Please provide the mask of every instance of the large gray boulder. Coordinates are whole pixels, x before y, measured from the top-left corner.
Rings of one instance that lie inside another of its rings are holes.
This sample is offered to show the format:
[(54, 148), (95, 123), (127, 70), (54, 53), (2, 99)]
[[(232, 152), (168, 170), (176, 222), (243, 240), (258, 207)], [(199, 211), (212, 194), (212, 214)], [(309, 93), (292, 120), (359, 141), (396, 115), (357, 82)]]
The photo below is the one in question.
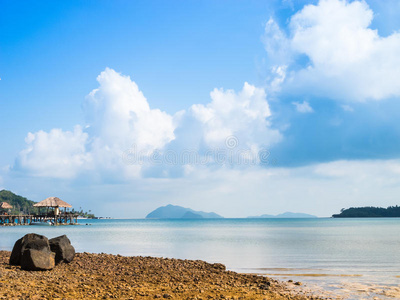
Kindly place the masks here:
[(49, 242), (50, 247), (51, 251), (55, 253), (55, 260), (56, 264), (57, 264), (63, 261), (64, 262), (68, 263), (72, 261), (75, 255), (75, 250), (70, 241), (66, 235), (63, 235), (58, 237), (50, 239)]
[(31, 271), (52, 270), (55, 266), (55, 253), (51, 252), (51, 251), (44, 248), (40, 250), (32, 249), (26, 249), (23, 253), (21, 260), (21, 269)]
[(48, 239), (44, 236), (32, 233), (30, 233), (19, 239), (15, 243), (11, 254), (9, 263), (12, 265), (21, 265), (21, 259), (26, 249), (32, 249), (40, 251), (44, 250), (44, 252), (50, 252), (50, 247)]

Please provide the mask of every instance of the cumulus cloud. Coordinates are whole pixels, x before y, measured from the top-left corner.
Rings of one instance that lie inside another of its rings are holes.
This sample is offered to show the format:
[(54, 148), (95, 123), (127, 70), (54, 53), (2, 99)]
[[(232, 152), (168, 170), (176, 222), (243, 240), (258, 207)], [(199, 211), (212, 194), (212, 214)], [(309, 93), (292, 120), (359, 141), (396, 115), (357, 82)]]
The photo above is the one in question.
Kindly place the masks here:
[(137, 146), (139, 151), (146, 151), (150, 152), (157, 148), (161, 148), (175, 138), (174, 133), (175, 127), (172, 116), (157, 109), (151, 109), (147, 100), (139, 89), (136, 83), (131, 80), (129, 76), (124, 76), (107, 67), (97, 78), (100, 87), (94, 90), (89, 94), (85, 103), (85, 109), (89, 130), (94, 138), (100, 140), (99, 143), (111, 147), (117, 147), (121, 149), (128, 147), (133, 144)]
[(37, 176), (61, 178), (72, 178), (85, 171), (99, 171), (100, 176), (104, 175), (114, 177), (134, 177), (139, 175), (140, 167), (128, 166), (121, 159), (123, 152), (134, 144), (137, 150), (149, 156), (156, 149), (160, 149), (175, 138), (174, 133), (175, 127), (173, 117), (157, 109), (151, 109), (146, 99), (136, 84), (128, 76), (124, 76), (107, 67), (97, 78), (99, 86), (88, 95), (84, 105), (84, 110), (87, 122), (84, 132), (78, 124), (73, 132), (54, 129), (49, 132), (40, 131), (36, 133), (29, 133), (25, 140), (27, 147), (20, 154), (14, 169), (20, 168)]
[(277, 65), (287, 65), (291, 61), (292, 57), (292, 50), (290, 46), (290, 41), (287, 37), (285, 33), (281, 30), (278, 24), (271, 18), (270, 18), (265, 26), (265, 34), (263, 38), (264, 46), (269, 58)]
[[(370, 25), (373, 18), (373, 12), (365, 1), (327, 0), (320, 0), (317, 5), (307, 5), (290, 19), (288, 35), (284, 34), (273, 21), (268, 22), (264, 39), (266, 50), (275, 64), (289, 63), (290, 76), (286, 76), (286, 87), (296, 92), (304, 92), (339, 99), (362, 101), (370, 99), (379, 100), (400, 95), (400, 58), (398, 54), (400, 50), (400, 33), (396, 32), (386, 37), (380, 36), (377, 30), (371, 29)], [(300, 69), (294, 66), (304, 55), (310, 60)], [(280, 50), (284, 57), (273, 54)]]
[(75, 177), (79, 169), (87, 167), (91, 163), (92, 159), (91, 154), (86, 152), (86, 145), (88, 141), (88, 134), (82, 131), (82, 129), (79, 125), (74, 128), (74, 131), (63, 131), (60, 129), (53, 129), (49, 132), (40, 131), (35, 133), (28, 133), (25, 141), (27, 146), (20, 154), (17, 160), (17, 165), (34, 175), (39, 176), (59, 178), (70, 178)]
[(292, 102), (292, 103), (295, 107), (298, 112), (303, 113), (310, 113), (314, 111), (310, 105), (307, 101), (303, 101), (302, 103), (298, 102)]
[(281, 136), (278, 130), (270, 129), (270, 124), (267, 118), (271, 116), (270, 108), (264, 90), (249, 84), (245, 83), (243, 88), (238, 94), (232, 90), (214, 89), (210, 95), (212, 101), (206, 105), (199, 104), (191, 106), (191, 112), (194, 118), (201, 123), (203, 136), (204, 141), (210, 146), (220, 146), (226, 141), (227, 137), (234, 136), (245, 146), (250, 147), (257, 144), (268, 145), (275, 143), (280, 140)]
[[(86, 119), (85, 127), (77, 126), (73, 132), (54, 129), (49, 132), (40, 131), (35, 133), (29, 133), (26, 139), (26, 148), (21, 152), (13, 169), (21, 169), (36, 176), (62, 178), (73, 178), (83, 174), (102, 179), (121, 181), (142, 176), (169, 176), (172, 169), (180, 168), (183, 175), (187, 170), (184, 161), (170, 161), (168, 167), (161, 164), (171, 158), (170, 154), (180, 155), (188, 149), (197, 151), (196, 156), (208, 149), (227, 148), (231, 150), (248, 149), (254, 159), (260, 150), (279, 141), (281, 136), (278, 130), (272, 129), (268, 119), (271, 113), (264, 90), (245, 83), (243, 89), (237, 93), (232, 90), (215, 89), (211, 93), (211, 102), (205, 105), (201, 104), (191, 106), (188, 111), (182, 111), (173, 115), (151, 108), (147, 100), (136, 84), (130, 78), (107, 68), (96, 78), (100, 86), (89, 93), (83, 106)], [(228, 145), (227, 137), (232, 137)], [(179, 132), (178, 138), (175, 132)]]

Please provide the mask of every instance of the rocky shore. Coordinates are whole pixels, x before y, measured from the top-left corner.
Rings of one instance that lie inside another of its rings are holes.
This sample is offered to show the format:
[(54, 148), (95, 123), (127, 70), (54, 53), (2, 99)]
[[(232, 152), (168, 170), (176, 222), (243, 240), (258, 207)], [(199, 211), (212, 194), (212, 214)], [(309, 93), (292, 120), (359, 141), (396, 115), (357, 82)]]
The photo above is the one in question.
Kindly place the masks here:
[(126, 257), (117, 255), (101, 254), (77, 253), (73, 261), (68, 264), (62, 262), (50, 271), (24, 271), (18, 266), (9, 266), (10, 251), (0, 251), (0, 299), (158, 299), (291, 299), (295, 300), (306, 299), (319, 299), (302, 295), (292, 289), (293, 283), (285, 283), (261, 276), (241, 274), (225, 270), (224, 266), (220, 264), (210, 264), (203, 261), (198, 261), (145, 257)]

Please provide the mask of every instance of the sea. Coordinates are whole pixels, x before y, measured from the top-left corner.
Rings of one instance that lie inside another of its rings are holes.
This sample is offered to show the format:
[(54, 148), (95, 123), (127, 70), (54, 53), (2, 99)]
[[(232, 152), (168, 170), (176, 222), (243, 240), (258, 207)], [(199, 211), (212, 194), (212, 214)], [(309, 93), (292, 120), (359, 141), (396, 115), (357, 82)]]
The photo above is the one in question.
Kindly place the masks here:
[(28, 226), (0, 227), (0, 250), (11, 251), (15, 241), (24, 235), (32, 232), (52, 238), (64, 234), (68, 236), (77, 252), (108, 253), (129, 256), (148, 256), (200, 260), (222, 263), (230, 270), (243, 273), (251, 273), (275, 278), (282, 281), (302, 282), (302, 286), (292, 286), (310, 295), (322, 295), (336, 299), (400, 299), (400, 218), (349, 219), (317, 218), (313, 219), (183, 219), (156, 220), (140, 219), (121, 219), (79, 220), (80, 226)]

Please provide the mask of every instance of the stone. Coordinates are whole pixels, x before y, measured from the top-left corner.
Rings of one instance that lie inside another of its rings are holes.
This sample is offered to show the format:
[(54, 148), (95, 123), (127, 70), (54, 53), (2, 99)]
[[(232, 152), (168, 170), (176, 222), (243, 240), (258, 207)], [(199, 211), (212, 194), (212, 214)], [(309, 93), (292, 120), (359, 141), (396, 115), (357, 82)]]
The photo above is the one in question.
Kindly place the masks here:
[(259, 288), (262, 290), (269, 290), (270, 288), (270, 284), (263, 284), (265, 285), (261, 285)]
[(70, 241), (66, 235), (63, 235), (58, 237), (50, 239), (49, 242), (50, 247), (51, 251), (55, 253), (55, 260), (56, 264), (59, 264), (60, 262), (64, 262), (68, 263), (72, 261), (75, 255), (75, 250)]
[(220, 263), (215, 263), (211, 264), (212, 267), (216, 269), (224, 271), (226, 270), (226, 266)]
[(44, 250), (50, 251), (50, 248), (48, 239), (44, 236), (33, 233), (29, 233), (31, 234), (26, 234), (26, 235), (15, 242), (10, 258), (9, 263), (12, 265), (20, 265), (21, 261), (21, 258), (23, 254), (26, 249)]
[(21, 257), (21, 269), (31, 271), (52, 270), (55, 266), (55, 253), (52, 252), (46, 249), (39, 250), (33, 249), (26, 249), (23, 253)]

